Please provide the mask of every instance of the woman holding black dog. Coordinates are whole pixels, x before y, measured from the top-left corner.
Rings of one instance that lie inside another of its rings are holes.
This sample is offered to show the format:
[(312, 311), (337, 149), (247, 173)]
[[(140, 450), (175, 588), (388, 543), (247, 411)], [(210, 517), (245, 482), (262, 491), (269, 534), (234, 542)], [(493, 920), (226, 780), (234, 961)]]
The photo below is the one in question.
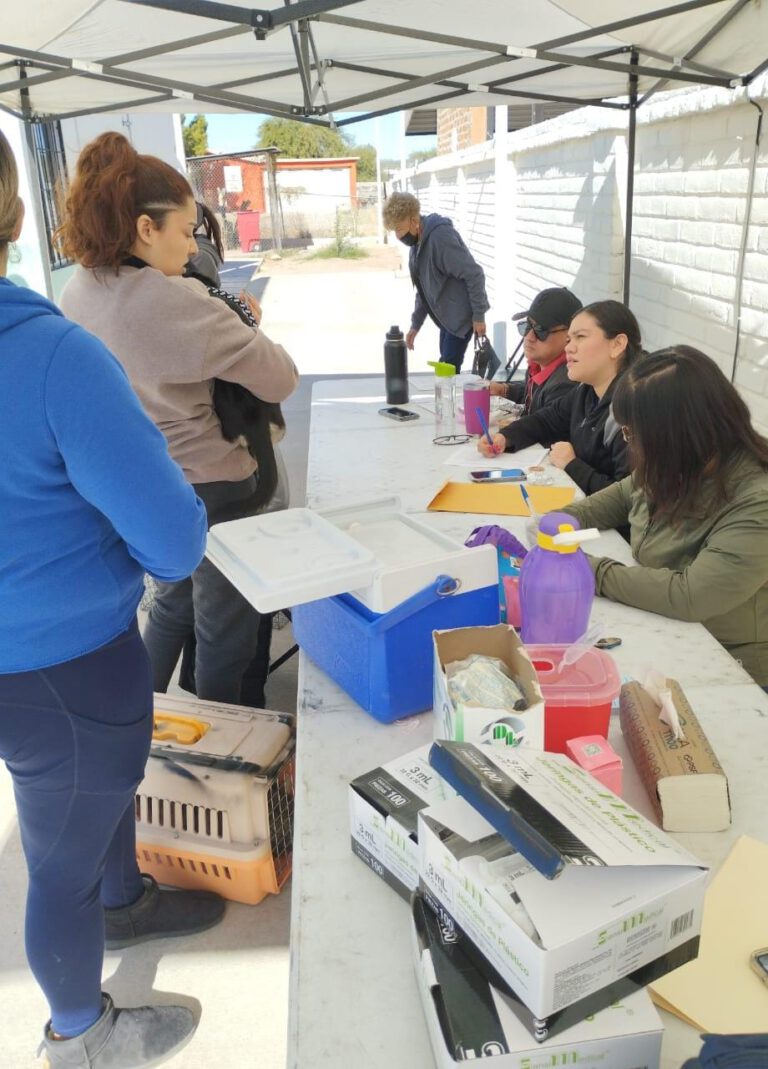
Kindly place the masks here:
[[(213, 380), (236, 382), (266, 402), (282, 402), (292, 393), (298, 380), (297, 368), (283, 348), (242, 321), (224, 302), (213, 300), (202, 282), (182, 277), (187, 262), (198, 250), (193, 236), (199, 219), (191, 188), (185, 178), (160, 159), (138, 154), (122, 134), (104, 133), (83, 149), (66, 201), (61, 240), (64, 251), (80, 265), (62, 295), (64, 312), (103, 340), (121, 361), (148, 414), (167, 438), (170, 451), (206, 505), (209, 525), (254, 514), (260, 507), (257, 465), (244, 442), (226, 440), (213, 404)], [(242, 679), (258, 643), (259, 615), (211, 563), (205, 560), (187, 581), (159, 584), (144, 637), (152, 662), (155, 690), (166, 691), (189, 631), (194, 628), (197, 644), (196, 687), (199, 697), (233, 703), (241, 700)], [(257, 321), (261, 317), (257, 303), (252, 302)]]

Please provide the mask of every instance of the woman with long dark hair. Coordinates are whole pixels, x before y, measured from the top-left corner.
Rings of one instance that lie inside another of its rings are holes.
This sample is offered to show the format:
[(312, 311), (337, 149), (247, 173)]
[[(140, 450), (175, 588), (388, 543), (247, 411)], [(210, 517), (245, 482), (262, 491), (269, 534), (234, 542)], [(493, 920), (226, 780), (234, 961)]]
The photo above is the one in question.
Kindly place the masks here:
[(566, 472), (585, 494), (591, 494), (623, 478), (628, 472), (627, 448), (610, 410), (618, 380), (642, 354), (640, 328), (634, 315), (626, 306), (615, 300), (605, 300), (592, 303), (576, 312), (570, 322), (565, 350), (569, 379), (579, 385), (553, 402), (511, 424), (494, 436), (492, 446), (482, 437), (478, 442), (479, 451), (488, 457), (539, 443), (550, 448), (549, 462)]
[(768, 686), (768, 441), (755, 431), (745, 402), (712, 359), (695, 349), (681, 344), (648, 355), (622, 378), (613, 397), (614, 414), (629, 446), (633, 476), (566, 510), (587, 527), (612, 528), (630, 524), (632, 553), (639, 566), (629, 568), (607, 558), (592, 558), (597, 593), (616, 601), (676, 619), (702, 622), (760, 685)]

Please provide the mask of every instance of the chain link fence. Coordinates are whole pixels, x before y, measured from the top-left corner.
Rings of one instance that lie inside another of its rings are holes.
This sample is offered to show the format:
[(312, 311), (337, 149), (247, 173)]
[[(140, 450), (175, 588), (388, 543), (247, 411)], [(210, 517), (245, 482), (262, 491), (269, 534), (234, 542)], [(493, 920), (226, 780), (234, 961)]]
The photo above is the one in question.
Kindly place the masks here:
[(187, 174), (196, 198), (207, 205), (219, 220), (225, 252), (233, 255), (288, 248), (306, 248), (338, 237), (340, 232), (352, 239), (375, 236), (377, 228), (377, 199), (375, 182), (357, 183), (355, 160), (281, 160), (273, 150), (187, 158)]

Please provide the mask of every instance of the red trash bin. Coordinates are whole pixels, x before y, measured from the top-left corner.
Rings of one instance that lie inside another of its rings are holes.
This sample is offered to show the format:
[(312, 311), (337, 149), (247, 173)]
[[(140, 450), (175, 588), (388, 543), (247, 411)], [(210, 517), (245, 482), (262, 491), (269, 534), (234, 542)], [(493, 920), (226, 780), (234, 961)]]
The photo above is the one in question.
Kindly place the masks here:
[(249, 210), (237, 212), (237, 228), (240, 246), (242, 252), (249, 252), (259, 247), (260, 242), (260, 212)]

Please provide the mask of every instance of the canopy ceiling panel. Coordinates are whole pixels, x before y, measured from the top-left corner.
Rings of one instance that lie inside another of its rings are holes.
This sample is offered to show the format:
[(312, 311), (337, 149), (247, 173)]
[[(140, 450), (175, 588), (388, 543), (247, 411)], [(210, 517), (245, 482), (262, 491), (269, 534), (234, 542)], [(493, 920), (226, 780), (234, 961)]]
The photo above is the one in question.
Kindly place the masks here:
[(525, 100), (627, 107), (631, 61), (638, 76), (633, 88), (640, 99), (661, 86), (746, 84), (764, 64), (768, 47), (768, 3), (763, 0), (611, 0), (473, 0), (470, 20), (465, 3), (458, 0), (297, 0), (285, 5), (269, 0), (259, 9), (248, 0), (27, 0), (26, 5), (5, 3), (0, 31), (0, 105), (33, 122), (89, 110), (251, 111), (291, 116), (321, 123), (354, 121), (349, 112), (362, 116), (421, 106), (518, 103)]

